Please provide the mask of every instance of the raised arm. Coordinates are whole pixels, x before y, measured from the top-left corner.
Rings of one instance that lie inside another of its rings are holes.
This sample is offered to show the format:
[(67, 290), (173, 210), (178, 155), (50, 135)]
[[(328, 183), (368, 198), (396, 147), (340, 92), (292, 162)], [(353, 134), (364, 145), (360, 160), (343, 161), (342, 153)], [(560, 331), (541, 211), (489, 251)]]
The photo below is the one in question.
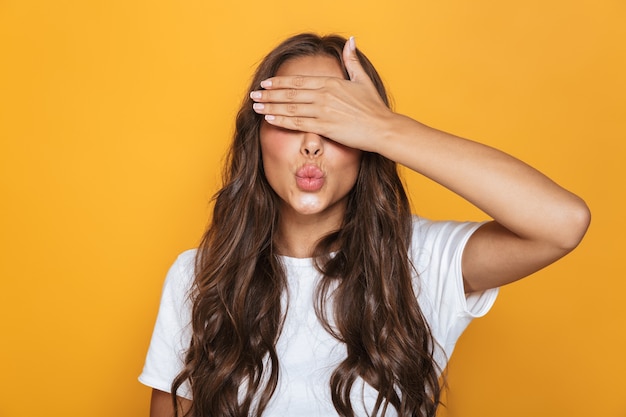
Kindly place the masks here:
[(251, 93), (253, 100), (264, 105), (255, 107), (256, 111), (265, 115), (269, 123), (289, 129), (313, 132), (348, 146), (379, 153), (441, 184), (468, 200), (494, 219), (479, 229), (468, 242), (463, 257), (463, 269), (466, 293), (504, 285), (528, 275), (552, 263), (576, 247), (586, 232), (590, 219), (590, 213), (585, 203), (578, 197), (564, 189), (536, 170), (511, 156), (490, 147), (431, 128), (403, 115), (394, 113), (385, 106), (359, 62), (351, 39), (344, 50), (344, 58), (351, 80), (323, 77), (275, 77), (261, 83), (265, 90)]
[(586, 232), (590, 219), (589, 209), (581, 199), (558, 185), (535, 169), (509, 155), (490, 147), (427, 127), (407, 118), (398, 119), (389, 128), (385, 147), (380, 149), (380, 153), (428, 177), (460, 195), (488, 214), (494, 221), (483, 226), (473, 235), (466, 247), (463, 257), (463, 273), (467, 292), (500, 286), (524, 277), (552, 263), (576, 247)]

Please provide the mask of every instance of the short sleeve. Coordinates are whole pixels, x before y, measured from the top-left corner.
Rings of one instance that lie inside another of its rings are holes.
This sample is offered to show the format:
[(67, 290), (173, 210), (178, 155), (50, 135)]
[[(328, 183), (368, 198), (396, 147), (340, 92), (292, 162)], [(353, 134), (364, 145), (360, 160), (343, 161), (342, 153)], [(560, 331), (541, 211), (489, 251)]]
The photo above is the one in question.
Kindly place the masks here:
[(458, 339), (473, 319), (485, 315), (493, 305), (498, 293), (498, 288), (475, 293), (465, 294), (462, 271), (462, 257), (465, 246), (471, 235), (484, 223), (468, 222), (432, 221), (415, 217), (411, 252), (416, 274), (414, 281), (414, 286), (420, 306), (437, 344), (435, 358), (440, 368), (444, 369)]
[[(195, 250), (191, 250), (183, 253), (178, 257), (168, 271), (162, 291), (160, 305), (150, 344), (142, 373), (139, 377), (139, 381), (145, 385), (166, 392), (170, 392), (172, 382), (182, 369), (184, 356), (190, 341), (190, 327), (191, 305), (189, 294), (191, 286), (193, 282)], [(188, 384), (184, 383), (179, 389), (176, 395), (190, 399), (191, 395)]]

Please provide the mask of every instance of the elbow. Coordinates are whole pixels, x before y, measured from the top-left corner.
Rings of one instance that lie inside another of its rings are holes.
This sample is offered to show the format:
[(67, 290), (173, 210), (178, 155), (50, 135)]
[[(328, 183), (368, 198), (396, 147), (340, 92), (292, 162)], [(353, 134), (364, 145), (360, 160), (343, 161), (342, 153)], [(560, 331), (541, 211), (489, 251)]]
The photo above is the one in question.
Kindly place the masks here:
[(563, 212), (563, 221), (561, 224), (561, 233), (559, 233), (560, 239), (559, 245), (563, 251), (569, 252), (576, 248), (581, 242), (587, 231), (591, 221), (591, 211), (585, 202), (576, 196), (576, 201)]

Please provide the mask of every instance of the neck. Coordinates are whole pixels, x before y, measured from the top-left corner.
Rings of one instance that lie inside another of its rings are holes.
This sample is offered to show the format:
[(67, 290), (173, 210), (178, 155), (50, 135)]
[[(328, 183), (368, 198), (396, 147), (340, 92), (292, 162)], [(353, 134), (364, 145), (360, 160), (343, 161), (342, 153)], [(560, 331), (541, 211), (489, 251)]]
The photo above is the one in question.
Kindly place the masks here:
[(318, 241), (328, 234), (340, 228), (343, 221), (343, 211), (331, 214), (326, 213), (317, 215), (305, 215), (283, 210), (280, 216), (278, 232), (276, 238), (276, 242), (279, 253), (286, 256), (298, 258), (308, 258), (313, 256), (313, 252)]

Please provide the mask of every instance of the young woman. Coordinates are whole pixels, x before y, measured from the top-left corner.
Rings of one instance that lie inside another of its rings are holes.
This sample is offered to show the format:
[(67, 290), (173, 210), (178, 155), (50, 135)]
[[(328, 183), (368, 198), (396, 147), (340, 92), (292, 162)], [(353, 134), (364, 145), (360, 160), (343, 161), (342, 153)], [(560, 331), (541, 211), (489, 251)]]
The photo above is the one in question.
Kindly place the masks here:
[[(493, 304), (498, 287), (526, 276), (562, 257), (578, 245), (588, 226), (591, 216), (584, 202), (520, 160), (486, 146), (436, 130), (390, 110), (384, 87), (373, 66), (350, 39), (302, 34), (286, 40), (269, 54), (260, 65), (238, 116), (222, 189), (217, 193), (212, 221), (197, 251), (183, 252), (168, 273), (155, 329), (141, 381), (152, 388), (151, 416), (397, 416), (434, 416), (440, 398), (439, 378), (460, 334), (473, 318), (485, 314)], [(493, 222), (435, 222), (413, 216), (395, 164), (401, 164), (454, 191), (487, 213)]]

